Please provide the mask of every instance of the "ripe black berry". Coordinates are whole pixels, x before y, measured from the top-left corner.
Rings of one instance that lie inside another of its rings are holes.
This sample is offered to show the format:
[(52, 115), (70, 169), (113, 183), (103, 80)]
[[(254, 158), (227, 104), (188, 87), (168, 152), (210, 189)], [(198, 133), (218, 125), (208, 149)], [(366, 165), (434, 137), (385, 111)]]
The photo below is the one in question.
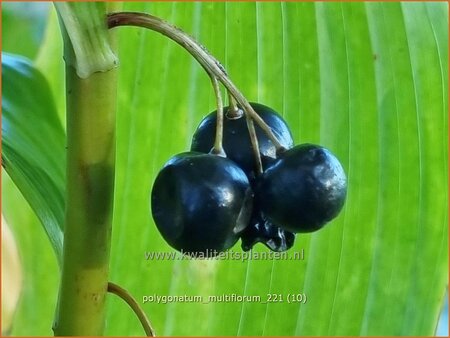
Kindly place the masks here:
[[(223, 147), (227, 157), (237, 163), (242, 170), (246, 173), (251, 181), (255, 176), (255, 161), (251, 142), (247, 128), (246, 119), (243, 115), (237, 118), (230, 117), (226, 113), (224, 117), (223, 136)], [(283, 147), (289, 150), (293, 145), (293, 141), (291, 133), (286, 123), (279, 114), (270, 108), (261, 104), (255, 103), (249, 103), (255, 111), (269, 126)], [(210, 152), (214, 143), (216, 127), (216, 110), (205, 117), (201, 122), (193, 136), (191, 150), (206, 153)], [(256, 127), (256, 131), (263, 168), (272, 162), (276, 157), (276, 148), (266, 135), (260, 128)], [(224, 112), (227, 112), (229, 107), (224, 107)]]
[(243, 171), (232, 161), (218, 156), (193, 152), (186, 152), (172, 157), (158, 174), (153, 187), (151, 199), (153, 217), (158, 228), (164, 238), (172, 247), (185, 253), (202, 253), (210, 255), (226, 250), (235, 244), (239, 237), (240, 232), (247, 226), (251, 215), (253, 195), (247, 178)]
[[(247, 175), (252, 186), (256, 180), (255, 169), (255, 159), (245, 117), (244, 115), (237, 117), (225, 114), (223, 130), (223, 147), (227, 157), (234, 161)], [(242, 247), (244, 251), (250, 250), (256, 243), (261, 242), (274, 251), (284, 251), (293, 246), (295, 235), (272, 224), (263, 214), (258, 206), (254, 205), (251, 219), (248, 226), (241, 235), (242, 241)], [(281, 116), (269, 107), (256, 103), (249, 103), (255, 111), (272, 130), (282, 146), (287, 149), (292, 148), (294, 143), (291, 133), (287, 124)], [(212, 149), (214, 143), (216, 128), (216, 110), (203, 119), (193, 136), (191, 150), (207, 153)], [(275, 161), (277, 155), (275, 146), (261, 129), (256, 126), (256, 131), (263, 169)], [(229, 107), (224, 107), (224, 112), (228, 111)]]
[(310, 232), (318, 230), (331, 220), (337, 216), (345, 201), (347, 187), (345, 173), (337, 158), (328, 150), (319, 146), (308, 144), (304, 144), (295, 147), (281, 154), (278, 160), (264, 172), (256, 190), (261, 208), (270, 221), (284, 229), (294, 232)]

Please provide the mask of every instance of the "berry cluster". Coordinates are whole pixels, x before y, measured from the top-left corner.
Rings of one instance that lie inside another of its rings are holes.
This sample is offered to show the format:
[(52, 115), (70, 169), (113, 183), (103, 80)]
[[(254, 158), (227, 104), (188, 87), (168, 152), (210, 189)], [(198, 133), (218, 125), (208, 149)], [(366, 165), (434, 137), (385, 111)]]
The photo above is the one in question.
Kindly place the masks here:
[(250, 250), (254, 244), (261, 242), (274, 251), (286, 251), (294, 244), (295, 233), (310, 232), (318, 230), (337, 215), (343, 206), (346, 194), (346, 178), (342, 166), (333, 154), (323, 147), (307, 144), (294, 146), (292, 135), (286, 123), (275, 111), (261, 104), (251, 103), (253, 109), (271, 129), (279, 143), (278, 149), (264, 132), (258, 128), (256, 134), (263, 174), (257, 171), (254, 158), (254, 147), (248, 132), (246, 119), (242, 111), (225, 107), (226, 116), (223, 120), (223, 147), (226, 157), (214, 154), (213, 149), (218, 115), (216, 110), (204, 118), (194, 134), (190, 151), (172, 157), (158, 174), (153, 187), (151, 200), (153, 217), (158, 228), (164, 238), (172, 247), (185, 253), (220, 252), (229, 249), (241, 238), (243, 250)]

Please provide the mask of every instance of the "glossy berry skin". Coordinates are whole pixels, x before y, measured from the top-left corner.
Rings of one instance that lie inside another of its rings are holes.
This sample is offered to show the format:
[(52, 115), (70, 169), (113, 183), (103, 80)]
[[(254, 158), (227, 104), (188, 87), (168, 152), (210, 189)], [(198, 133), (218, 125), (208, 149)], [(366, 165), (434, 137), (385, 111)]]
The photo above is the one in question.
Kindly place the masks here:
[(151, 196), (152, 212), (154, 220), (161, 234), (170, 246), (187, 254), (201, 253), (212, 256), (233, 246), (238, 239), (240, 233), (248, 223), (251, 214), (253, 195), (246, 175), (238, 166), (228, 159), (213, 155), (194, 152), (186, 152), (172, 157), (158, 174), (153, 187)]
[(255, 244), (262, 243), (273, 251), (278, 252), (286, 251), (293, 246), (295, 239), (295, 234), (284, 230), (279, 227), (273, 225), (264, 215), (259, 208), (257, 208), (248, 225), (241, 235), (241, 243), (242, 250), (247, 251), (251, 250)]
[[(228, 107), (224, 107), (223, 147), (227, 157), (238, 164), (251, 180), (255, 177), (255, 161), (245, 116), (233, 119), (227, 117)], [(249, 103), (255, 111), (271, 128), (273, 132), (284, 148), (288, 149), (293, 146), (293, 139), (290, 131), (286, 123), (280, 115), (270, 108), (261, 104), (255, 103)], [(193, 136), (191, 150), (206, 153), (210, 152), (214, 143), (216, 128), (216, 110), (205, 117), (201, 122)], [(276, 157), (276, 149), (274, 145), (257, 125), (255, 125), (256, 134), (258, 140), (262, 163), (264, 167), (274, 161)]]
[[(228, 117), (226, 113), (230, 107), (224, 107), (223, 147), (226, 155), (244, 170), (253, 186), (256, 180), (254, 155), (245, 117), (233, 118)], [(248, 226), (241, 235), (243, 251), (248, 251), (257, 243), (263, 243), (273, 251), (278, 252), (288, 250), (294, 243), (295, 235), (271, 224), (255, 204), (251, 219)], [(264, 105), (256, 103), (250, 103), (254, 110), (269, 126), (284, 148), (288, 149), (292, 147), (294, 143), (289, 127), (282, 117), (272, 109)], [(205, 117), (201, 122), (193, 136), (191, 150), (207, 153), (211, 150), (214, 144), (216, 129), (216, 110)], [(277, 155), (275, 147), (264, 132), (256, 124), (255, 127), (263, 169), (275, 161)]]
[(308, 144), (296, 146), (280, 155), (279, 159), (264, 172), (258, 185), (257, 190), (258, 199), (262, 210), (270, 221), (286, 230), (296, 233), (316, 231), (338, 215), (343, 206), (346, 196), (347, 187), (345, 173), (339, 161), (329, 150), (319, 146)]
[[(241, 234), (241, 246), (243, 251), (250, 251), (256, 243), (262, 243), (271, 250), (275, 252), (281, 252), (286, 251), (294, 245), (295, 238), (295, 234), (289, 231), (284, 230), (279, 227), (274, 225), (267, 218), (261, 210), (261, 208), (256, 198), (254, 198), (252, 215), (249, 224)], [(256, 178), (253, 182), (252, 186), (255, 187), (259, 178)]]

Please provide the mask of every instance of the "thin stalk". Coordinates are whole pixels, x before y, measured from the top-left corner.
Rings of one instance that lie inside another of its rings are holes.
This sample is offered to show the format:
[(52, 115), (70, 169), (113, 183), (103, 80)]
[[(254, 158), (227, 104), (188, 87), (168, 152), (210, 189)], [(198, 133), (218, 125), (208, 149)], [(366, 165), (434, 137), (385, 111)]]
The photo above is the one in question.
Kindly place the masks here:
[(236, 100), (233, 96), (229, 91), (227, 91), (229, 104), (229, 107), (226, 113), (226, 117), (230, 119), (237, 119), (243, 116), (243, 112), (238, 106)]
[(263, 173), (263, 169), (261, 160), (261, 156), (259, 150), (259, 146), (253, 121), (248, 114), (246, 114), (246, 118), (247, 128), (249, 132), (255, 159), (256, 161), (256, 175), (258, 176), (262, 174)]
[(127, 303), (138, 318), (145, 332), (147, 337), (152, 337), (156, 336), (155, 330), (153, 328), (150, 322), (145, 313), (139, 305), (138, 303), (132, 296), (129, 292), (118, 285), (110, 282), (108, 284), (108, 292), (112, 293), (116, 295), (122, 299)]
[(214, 146), (211, 152), (214, 154), (224, 157), (226, 157), (225, 151), (224, 151), (222, 143), (223, 137), (223, 107), (222, 96), (220, 91), (219, 84), (216, 77), (212, 75), (210, 76), (216, 99), (217, 106), (216, 121), (216, 132)]
[(178, 43), (185, 49), (201, 64), (208, 74), (213, 75), (222, 83), (242, 108), (258, 125), (268, 137), (279, 151), (285, 149), (278, 140), (268, 125), (264, 121), (254, 110), (244, 96), (233, 83), (229, 78), (221, 63), (213, 57), (208, 51), (190, 36), (178, 28), (159, 18), (148, 14), (136, 12), (118, 12), (108, 14), (107, 22), (109, 28), (121, 26), (134, 26), (141, 27), (156, 31), (164, 35)]

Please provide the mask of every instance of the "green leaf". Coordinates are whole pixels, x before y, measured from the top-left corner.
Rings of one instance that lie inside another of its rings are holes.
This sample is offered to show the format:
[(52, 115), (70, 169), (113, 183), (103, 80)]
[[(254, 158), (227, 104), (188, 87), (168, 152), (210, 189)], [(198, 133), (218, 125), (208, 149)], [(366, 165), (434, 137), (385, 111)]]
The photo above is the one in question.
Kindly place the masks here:
[[(290, 126), (297, 143), (318, 143), (331, 149), (342, 162), (348, 175), (349, 191), (345, 208), (338, 218), (319, 232), (297, 236), (295, 247), (290, 252), (304, 250), (306, 260), (238, 261), (145, 260), (145, 251), (173, 251), (162, 239), (151, 219), (149, 195), (155, 176), (168, 158), (189, 148), (191, 136), (202, 117), (215, 108), (214, 96), (207, 76), (194, 60), (176, 44), (155, 33), (135, 28), (119, 28), (120, 87), (118, 96), (116, 192), (110, 279), (127, 289), (140, 301), (144, 295), (168, 296), (255, 295), (267, 301), (267, 294), (282, 294), (284, 302), (218, 302), (206, 304), (193, 302), (149, 303), (141, 304), (160, 335), (433, 335), (448, 280), (448, 97), (448, 8), (446, 3), (210, 3), (124, 3), (124, 10), (144, 11), (168, 20), (192, 35), (223, 63), (235, 83), (249, 100), (267, 104), (282, 113)], [(107, 335), (143, 335), (138, 322), (121, 301), (111, 296), (108, 301)], [(62, 59), (45, 47), (61, 38), (57, 31), (48, 33), (40, 54), (39, 68), (51, 79), (61, 79)], [(286, 303), (287, 294), (307, 294), (307, 304)], [(62, 88), (53, 82), (54, 97), (62, 95)], [(30, 330), (21, 334), (44, 333)], [(36, 295), (26, 301), (38, 302)], [(258, 252), (267, 251), (260, 245)]]
[[(35, 57), (42, 41), (43, 32), (46, 26), (47, 14), (51, 5), (50, 3), (40, 4), (21, 2), (17, 2), (13, 3), (9, 2), (2, 5), (2, 26), (8, 28), (2, 32), (2, 51), (15, 54), (19, 54), (31, 58)], [(19, 40), (21, 42), (26, 41), (26, 43), (18, 43)]]
[(6, 171), (21, 191), (41, 221), (59, 259), (62, 253), (62, 231), (64, 212), (64, 167), (65, 155), (64, 151), (65, 137), (47, 82), (43, 75), (33, 67), (31, 63), (26, 59), (8, 54), (2, 54), (2, 81), (3, 85), (2, 98), (2, 164)]

